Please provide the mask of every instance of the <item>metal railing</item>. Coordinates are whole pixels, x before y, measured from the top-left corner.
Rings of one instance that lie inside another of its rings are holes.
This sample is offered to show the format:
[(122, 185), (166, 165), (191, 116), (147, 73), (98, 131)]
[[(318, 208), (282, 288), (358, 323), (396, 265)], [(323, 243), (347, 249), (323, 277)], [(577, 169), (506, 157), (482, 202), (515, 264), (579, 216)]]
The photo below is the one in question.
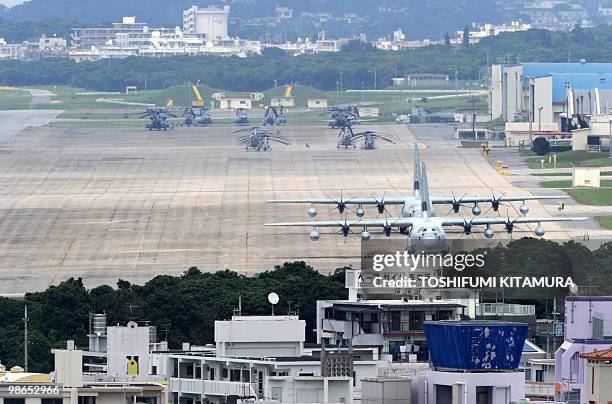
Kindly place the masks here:
[(525, 386), (525, 396), (544, 397), (550, 397), (554, 398), (555, 394), (555, 383), (551, 382), (540, 382), (526, 381)]
[(241, 397), (256, 397), (256, 383), (221, 381), (202, 380), (196, 379), (186, 379), (170, 378), (170, 388), (171, 392), (177, 392), (193, 394), (200, 394), (224, 396), (228, 396), (233, 395)]
[(531, 316), (535, 315), (535, 306), (533, 305), (507, 304), (505, 303), (481, 303), (476, 305), (476, 316)]

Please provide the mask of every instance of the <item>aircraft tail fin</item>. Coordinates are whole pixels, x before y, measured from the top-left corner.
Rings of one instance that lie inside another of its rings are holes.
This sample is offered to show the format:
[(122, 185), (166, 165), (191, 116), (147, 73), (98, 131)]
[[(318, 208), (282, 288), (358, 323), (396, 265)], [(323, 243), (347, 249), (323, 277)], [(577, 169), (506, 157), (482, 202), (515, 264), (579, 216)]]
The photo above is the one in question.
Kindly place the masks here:
[(425, 163), (421, 163), (420, 178), (420, 188), (421, 204), (421, 208), (422, 212), (428, 216), (432, 216), (434, 215), (431, 202), (428, 183), (427, 174)]
[(419, 150), (418, 145), (415, 143), (414, 169), (413, 192), (417, 193), (419, 191), (421, 183), (421, 164)]

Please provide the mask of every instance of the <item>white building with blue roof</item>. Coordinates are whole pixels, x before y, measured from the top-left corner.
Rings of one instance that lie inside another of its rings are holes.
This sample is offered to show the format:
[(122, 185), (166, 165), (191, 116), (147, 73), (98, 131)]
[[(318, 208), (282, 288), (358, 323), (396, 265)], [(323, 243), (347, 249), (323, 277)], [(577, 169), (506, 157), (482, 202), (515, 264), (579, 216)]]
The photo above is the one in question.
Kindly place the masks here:
[[(506, 122), (530, 122), (535, 130), (544, 124), (553, 123), (562, 124), (562, 118), (575, 107), (574, 102), (568, 102), (568, 90), (592, 90), (594, 96), (596, 91), (612, 89), (612, 63), (525, 63), (512, 65), (494, 65), (492, 71), (491, 106), (494, 118), (502, 117)], [(595, 107), (597, 101), (595, 95), (588, 104), (578, 106), (583, 110), (590, 105), (592, 111)]]

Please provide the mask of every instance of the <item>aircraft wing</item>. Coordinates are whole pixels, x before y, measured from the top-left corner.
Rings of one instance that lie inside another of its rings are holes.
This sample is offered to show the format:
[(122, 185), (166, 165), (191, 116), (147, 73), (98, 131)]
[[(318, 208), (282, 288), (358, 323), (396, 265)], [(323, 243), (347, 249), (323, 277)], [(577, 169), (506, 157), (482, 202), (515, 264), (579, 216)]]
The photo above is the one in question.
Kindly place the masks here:
[(276, 223), (266, 224), (264, 226), (275, 227), (338, 227), (340, 228), (344, 226), (353, 227), (359, 227), (363, 226), (374, 227), (383, 227), (387, 226), (392, 227), (409, 227), (416, 223), (416, 220), (409, 218), (391, 218), (389, 219), (370, 219), (347, 221), (319, 221), (297, 222)]
[(399, 205), (404, 204), (407, 198), (405, 197), (394, 197), (384, 196), (379, 199), (372, 197), (362, 197), (352, 198), (345, 200), (328, 198), (316, 199), (298, 199), (276, 200), (267, 200), (266, 203), (277, 204), (321, 204), (336, 205), (340, 203), (343, 203), (347, 205), (376, 205), (381, 202), (387, 205)]
[(541, 223), (550, 222), (586, 221), (590, 219), (587, 217), (525, 217), (509, 218), (475, 217), (471, 218), (449, 217), (439, 217), (435, 218), (444, 226), (462, 226), (467, 223), (473, 225), (505, 224), (509, 223), (516, 224)]
[(542, 196), (525, 195), (521, 196), (501, 196), (497, 197), (489, 196), (465, 196), (461, 197), (457, 196), (431, 196), (431, 200), (433, 204), (452, 204), (453, 202), (468, 203), (491, 203), (495, 201), (502, 202), (514, 202), (532, 200), (547, 200), (566, 199), (570, 196)]

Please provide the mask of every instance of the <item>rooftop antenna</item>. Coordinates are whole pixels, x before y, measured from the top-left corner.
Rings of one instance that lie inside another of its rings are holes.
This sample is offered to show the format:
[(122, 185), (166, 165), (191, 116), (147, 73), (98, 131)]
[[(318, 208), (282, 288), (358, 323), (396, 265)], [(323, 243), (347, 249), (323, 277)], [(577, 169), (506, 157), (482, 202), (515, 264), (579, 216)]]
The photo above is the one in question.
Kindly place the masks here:
[(272, 316), (274, 316), (274, 307), (279, 301), (279, 297), (277, 293), (273, 292), (270, 292), (267, 297), (272, 309)]

